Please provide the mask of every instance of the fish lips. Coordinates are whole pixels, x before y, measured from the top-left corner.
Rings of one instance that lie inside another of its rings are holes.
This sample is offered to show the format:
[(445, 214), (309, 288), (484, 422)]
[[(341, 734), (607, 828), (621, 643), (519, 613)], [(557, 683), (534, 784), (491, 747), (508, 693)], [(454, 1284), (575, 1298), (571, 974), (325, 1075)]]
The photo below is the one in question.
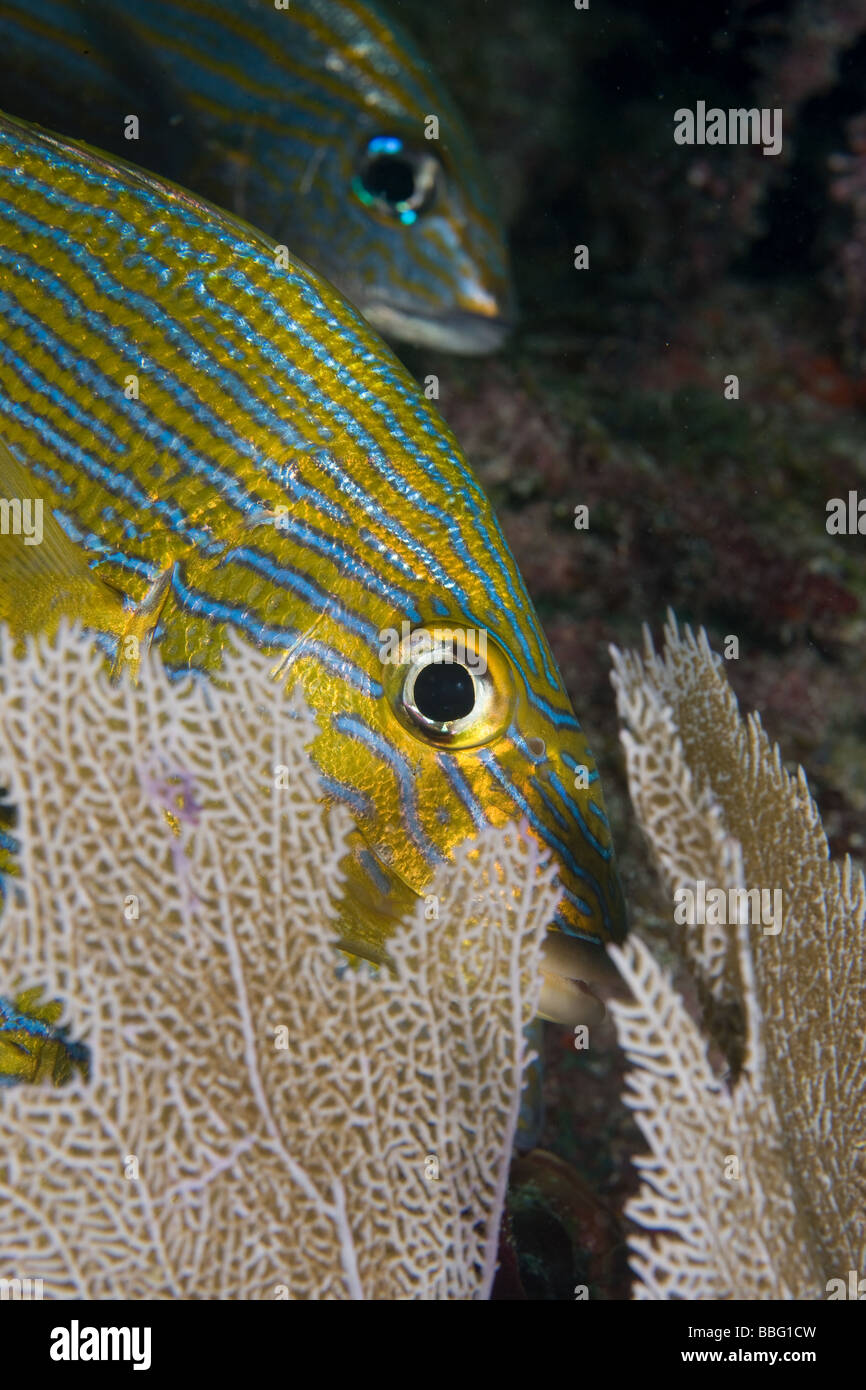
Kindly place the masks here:
[(629, 997), (627, 988), (602, 944), (585, 942), (568, 937), (557, 931), (549, 931), (544, 944), (542, 964), (542, 987), (538, 1009), (539, 1017), (571, 1027), (581, 1024), (597, 1024), (606, 1016), (605, 1000), (612, 998), (623, 1000)]
[(465, 310), (457, 310), (440, 315), (427, 315), (389, 303), (372, 301), (361, 306), (366, 318), (388, 339), (403, 341), (418, 346), (467, 355), (483, 355), (499, 350), (514, 326), (512, 320), (503, 316), (475, 313)]

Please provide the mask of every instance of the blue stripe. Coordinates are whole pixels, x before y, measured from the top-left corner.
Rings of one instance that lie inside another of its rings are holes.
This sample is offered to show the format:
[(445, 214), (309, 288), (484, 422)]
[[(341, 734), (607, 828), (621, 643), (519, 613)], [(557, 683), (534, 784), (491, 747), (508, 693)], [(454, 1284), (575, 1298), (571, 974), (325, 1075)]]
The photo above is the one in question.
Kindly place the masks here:
[(0, 1026), (5, 1031), (18, 1031), (34, 1037), (51, 1038), (55, 1037), (55, 1030), (51, 1024), (31, 1017), (16, 1010), (11, 1003), (0, 995)]
[[(386, 542), (366, 528), (357, 529), (356, 518), (343, 509), (337, 502), (321, 493), (310, 482), (302, 482), (293, 469), (301, 465), (298, 457), (280, 465), (265, 457), (260, 464), (265, 476), (279, 485), (292, 501), (308, 502), (331, 523), (343, 528), (347, 532), (357, 531), (359, 540), (365, 545), (375, 550), (385, 564), (411, 580), (419, 581), (422, 576), (397, 554), (389, 549)], [(387, 587), (376, 571), (370, 570), (370, 575), (374, 575), (385, 587), (385, 596), (399, 598), (399, 604), (410, 604), (414, 602), (405, 592)], [(318, 468), (323, 457), (327, 459), (327, 452), (320, 449), (304, 450), (301, 458), (310, 460)], [(247, 519), (249, 525), (277, 523), (271, 510), (263, 510), (260, 519), (254, 514)], [(344, 552), (351, 555), (353, 565), (364, 566), (353, 550)], [(292, 525), (300, 525), (287, 511), (281, 524), (291, 521)], [(310, 527), (311, 535), (326, 539), (323, 534)]]
[(548, 809), (567, 835), (571, 829), (570, 824), (552, 797), (538, 778), (532, 777), (531, 783)]
[(480, 803), (462, 773), (454, 755), (440, 753), (437, 754), (437, 764), (449, 781), (457, 797), (468, 813), (477, 830), (482, 830), (488, 825), (488, 821), (482, 810)]
[[(599, 939), (596, 933), (580, 931), (557, 910), (554, 916), (552, 925), (568, 937), (583, 940), (597, 944)], [(563, 896), (577, 905), (581, 901), (572, 894), (566, 890)]]
[[(217, 469), (212, 463), (199, 460), (189, 439), (161, 423), (141, 401), (126, 400), (119, 381), (107, 377), (88, 359), (79, 352), (71, 352), (65, 342), (43, 321), (24, 312), (13, 296), (0, 291), (0, 312), (6, 320), (21, 328), (90, 393), (105, 401), (128, 417), (137, 434), (173, 455), (219, 490), (228, 502), (244, 512), (257, 503), (232, 476)], [(75, 397), (60, 391), (9, 349), (3, 349), (3, 357), (31, 390), (47, 397), (56, 408), (72, 418), (80, 428), (101, 438), (115, 455), (129, 453), (127, 443), (100, 420), (77, 405)], [(128, 351), (128, 343), (113, 329), (104, 332), (106, 322), (103, 315), (87, 312), (82, 316), (93, 331), (98, 331), (121, 354)], [(174, 389), (174, 379), (161, 371), (160, 386), (195, 416), (195, 399), (186, 390)], [(71, 314), (79, 300), (62, 290), (54, 295)], [(8, 256), (0, 249), (0, 263), (26, 263), (29, 258)], [(146, 374), (151, 367), (136, 364), (136, 372)], [(51, 296), (53, 291), (46, 278), (41, 285)], [(247, 443), (246, 453), (254, 455)]]
[[(306, 523), (295, 519), (287, 512), (276, 519), (268, 512), (266, 521), (280, 534), (284, 534), (298, 541), (307, 549), (325, 556), (344, 574), (370, 592), (388, 600), (416, 621), (421, 619), (413, 599), (407, 592), (387, 583), (379, 574), (364, 562), (358, 554)], [(353, 529), (352, 520), (345, 514), (338, 521), (349, 530)], [(318, 494), (322, 512), (329, 512), (327, 500)], [(313, 496), (313, 489), (303, 488), (306, 497)], [(253, 518), (251, 524), (257, 524)]]
[[(96, 288), (109, 299), (135, 309), (192, 363), (217, 382), (221, 393), (233, 399), (248, 415), (280, 436), (281, 443), (296, 448), (306, 441), (285, 419), (265, 407), (259, 396), (245, 387), (241, 378), (221, 366), (215, 357), (205, 358), (200, 343), (149, 297), (133, 292), (105, 270), (103, 263), (47, 224), (17, 213), (13, 206), (0, 200), (0, 214), (4, 213), (25, 232), (51, 240), (85, 271)], [(88, 327), (126, 359), (140, 377), (157, 370), (160, 387), (191, 417), (242, 456), (258, 461), (258, 450), (245, 435), (236, 432), (164, 368), (143, 357), (125, 329), (116, 326), (101, 312), (82, 309), (79, 297), (68, 292), (58, 277), (27, 257), (0, 253), (0, 262), (28, 265), (41, 288), (63, 305), (69, 318), (81, 317)], [(64, 343), (40, 320), (31, 320), (35, 336), (72, 374), (129, 417), (136, 431), (147, 438), (157, 438), (164, 448), (214, 485), (242, 514), (261, 504), (233, 475), (195, 454), (189, 441), (157, 423), (141, 400), (126, 400), (119, 382), (107, 377), (92, 364), (70, 352)], [(88, 204), (61, 197), (36, 180), (21, 180), (25, 187), (35, 188), (60, 206), (91, 210)], [(122, 439), (108, 434), (114, 451), (126, 452)], [(143, 257), (160, 281), (159, 261)], [(134, 227), (124, 223), (129, 236), (138, 237)], [(281, 395), (278, 383), (273, 382), (272, 394)], [(66, 408), (75, 413), (75, 404), (67, 400)], [(106, 428), (97, 421), (97, 432)], [(55, 402), (61, 399), (55, 387)]]
[(217, 601), (210, 596), (188, 587), (181, 578), (179, 564), (174, 564), (171, 586), (181, 606), (191, 613), (202, 616), (210, 621), (229, 622), (249, 633), (259, 645), (286, 648), (292, 646), (299, 632), (295, 629), (272, 627), (251, 619), (247, 610)]
[(392, 889), (392, 883), (370, 850), (362, 850), (358, 856), (358, 860), (363, 866), (378, 892), (384, 897), (390, 896)]
[(360, 820), (371, 820), (375, 814), (375, 809), (371, 800), (351, 785), (340, 782), (322, 773), (319, 780), (323, 789), (328, 796), (348, 807), (356, 818)]
[(148, 561), (114, 550), (99, 537), (93, 534), (82, 531), (75, 521), (60, 511), (55, 509), (53, 515), (69, 538), (87, 552), (100, 557), (89, 566), (98, 573), (100, 564), (109, 564), (144, 577), (151, 582), (162, 572), (158, 563)]
[[(250, 617), (248, 611), (222, 602), (188, 587), (181, 577), (179, 564), (175, 564), (172, 577), (172, 589), (183, 608), (210, 621), (229, 622), (250, 635), (257, 644), (262, 647), (291, 648), (301, 634), (295, 629), (271, 627)], [(312, 655), (332, 674), (368, 698), (379, 699), (383, 693), (382, 686), (340, 652), (320, 642), (305, 641), (296, 655)]]
[(310, 606), (321, 612), (327, 611), (331, 617), (349, 631), (362, 638), (373, 648), (379, 648), (379, 629), (373, 624), (364, 620), (356, 613), (347, 608), (296, 569), (289, 569), (280, 565), (270, 557), (247, 547), (239, 547), (228, 552), (223, 563), (228, 564), (233, 562), (264, 575), (275, 585), (283, 589), (288, 589), (297, 594)]
[(408, 833), (419, 850), (430, 863), (447, 863), (446, 859), (429, 838), (420, 824), (417, 799), (417, 782), (408, 760), (393, 747), (381, 734), (353, 715), (338, 715), (332, 720), (334, 729), (356, 739), (393, 770), (401, 793), (401, 819)]
[[(0, 399), (0, 411), (18, 422), (29, 432), (35, 432), (49, 449), (72, 463), (87, 476), (98, 481), (113, 495), (122, 497), (131, 502), (133, 506), (166, 518), (174, 529), (195, 544), (212, 540), (210, 534), (190, 525), (179, 509), (169, 504), (151, 500), (122, 470), (104, 466), (51, 426), (43, 418), (16, 402)], [(0, 356), (5, 355), (0, 343)]]
[(516, 722), (512, 722), (507, 731), (507, 735), (510, 739), (519, 753), (530, 763), (534, 766), (546, 763), (550, 757), (546, 750), (540, 755), (531, 751)]
[(610, 860), (612, 851), (610, 847), (602, 845), (586, 824), (578, 804), (565, 787), (555, 772), (551, 771), (550, 776), (551, 783), (569, 809), (569, 811), (576, 821), (584, 837), (592, 846), (598, 854), (600, 858), (606, 862)]
[[(554, 849), (572, 874), (586, 883), (597, 898), (606, 929), (610, 930), (609, 913), (605, 899), (595, 878), (578, 864), (570, 847), (542, 822), (519, 791), (515, 788), (498, 764), (495, 756), (489, 748), (479, 750), (479, 757), (510, 798), (519, 808), (542, 839)], [(563, 884), (563, 892), (578, 908), (582, 915), (592, 917), (591, 909), (585, 901), (575, 895)]]
[[(103, 263), (50, 225), (19, 213), (13, 205), (0, 201), (0, 211), (29, 234), (41, 234), (59, 246), (71, 259), (86, 269), (93, 283), (110, 298), (139, 309), (146, 320), (163, 331), (167, 339), (185, 350), (188, 361), (200, 359), (200, 345), (150, 298), (133, 292), (105, 270)], [(325, 346), (287, 314), (283, 306), (256, 286), (240, 270), (229, 270), (227, 277), (244, 293), (261, 302), (270, 316), (296, 338), (345, 385), (385, 418), (390, 428), (415, 458), (419, 456), (412, 440), (404, 434), (392, 412), (383, 403), (372, 398), (357, 379), (333, 359)], [(315, 379), (302, 372), (268, 344), (259, 343), (260, 349), (279, 371), (302, 386), (305, 394), (328, 412), (380, 462), (380, 471), (391, 483), (402, 483), (400, 475), (389, 468), (375, 441), (351, 415), (322, 394)], [(127, 238), (142, 245), (139, 230), (116, 213), (64, 195), (41, 181), (11, 170), (10, 180), (68, 211), (87, 212)], [(272, 413), (229, 372), (205, 368), (206, 374), (216, 379), (222, 391), (229, 391), (229, 382), (237, 388), (232, 397), (256, 419), (277, 430), (294, 447), (303, 439), (288, 428), (285, 419)], [(250, 458), (256, 456), (248, 441), (235, 434), (172, 377), (170, 393), (201, 423)], [(200, 464), (193, 454), (188, 460), (194, 471), (203, 470), (209, 482), (216, 482), (242, 512), (254, 505), (234, 477)], [(249, 320), (206, 291), (201, 277), (189, 286), (212, 313), (230, 323), (243, 335)], [(462, 559), (475, 568), (460, 539), (459, 527), (446, 512), (426, 502), (422, 495), (410, 488), (403, 495), (414, 498), (422, 509), (436, 515), (446, 526)], [(122, 353), (130, 351), (127, 337), (101, 314), (88, 311), (83, 316), (93, 329)], [(80, 310), (77, 299), (67, 293), (58, 279), (36, 262), (28, 261), (40, 283), (73, 313)], [(163, 243), (185, 260), (194, 260), (197, 267), (217, 259), (179, 239), (166, 236)], [(128, 259), (142, 263), (161, 284), (169, 284), (176, 274), (169, 266), (146, 253)], [(141, 412), (129, 409), (142, 403), (125, 401), (115, 383), (101, 377), (101, 393), (135, 417)], [(422, 412), (417, 417), (442, 446), (446, 442)], [(449, 460), (457, 466), (465, 483), (472, 477), (449, 449)], [(267, 381), (273, 395), (283, 399), (285, 392), (283, 383)], [(446, 484), (432, 460), (424, 459), (432, 476)], [(281, 272), (293, 283), (308, 289), (308, 282), (299, 280), (289, 271)], [(237, 254), (239, 242), (222, 236), (222, 240)], [(145, 376), (148, 369), (139, 356), (132, 361)], [(398, 380), (388, 372), (388, 385), (394, 390)], [(266, 263), (270, 274), (276, 270), (272, 259)], [(494, 593), (490, 601), (503, 612)], [(473, 511), (480, 526), (482, 520), (476, 507)], [(331, 315), (328, 327), (339, 327)], [(197, 219), (191, 219), (196, 227), (205, 225)], [(472, 479), (472, 488), (478, 492), (478, 484)], [(314, 305), (322, 307), (317, 294)], [(149, 196), (139, 201), (154, 202)], [(510, 587), (512, 578), (504, 574)]]
[[(0, 290), (0, 312), (4, 321), (21, 328), (31, 340), (38, 344), (55, 360), (78, 376), (90, 386), (98, 376), (98, 392), (105, 399), (108, 395), (106, 379), (84, 358), (70, 352), (64, 340), (56, 335), (44, 321), (27, 313), (12, 294)], [(116, 451), (124, 451), (123, 441), (97, 416), (84, 410), (35, 369), (27, 359), (21, 357), (9, 346), (4, 343), (4, 359), (23, 382), (32, 390), (46, 397), (57, 408), (81, 422), (84, 428)], [(0, 265), (17, 265), (28, 261), (27, 257), (9, 255), (0, 247)], [(113, 382), (113, 395), (117, 396), (120, 391), (119, 383)]]
[[(588, 786), (599, 780), (600, 775), (597, 769), (590, 770), (586, 763), (580, 763), (573, 755), (568, 752), (563, 750), (561, 754), (563, 762), (571, 771), (575, 772), (580, 768), (587, 772), (587, 782)], [(591, 756), (587, 749), (587, 757)]]

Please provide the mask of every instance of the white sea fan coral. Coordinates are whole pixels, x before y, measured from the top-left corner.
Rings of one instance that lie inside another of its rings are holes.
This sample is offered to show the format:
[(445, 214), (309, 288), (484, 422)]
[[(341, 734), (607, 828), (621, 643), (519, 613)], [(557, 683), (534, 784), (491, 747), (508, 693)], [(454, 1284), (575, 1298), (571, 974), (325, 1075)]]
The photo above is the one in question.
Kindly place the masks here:
[(495, 1268), (498, 1230), (523, 1076), (530, 1057), (523, 1031), (537, 1009), (543, 934), (557, 903), (552, 874), (533, 839), (515, 827), (481, 834), (437, 885), (438, 919), (427, 921), (424, 903), (392, 940), (396, 973), (347, 967), (335, 947), (334, 905), (350, 819), (342, 809), (325, 810), (307, 753), (317, 727), (303, 706), (270, 677), (271, 661), (247, 646), (227, 652), (219, 687), (188, 678), (173, 684), (154, 654), (144, 660), (138, 683), (108, 680), (98, 650), (78, 633), (64, 628), (14, 660), (8, 636), (0, 632), (0, 780), (18, 809), (21, 871), (0, 924), (0, 994), (38, 985), (65, 1002), (70, 1033), (91, 1047), (91, 1074), (59, 1088), (18, 1085), (0, 1091), (0, 1274), (43, 1279), (46, 1298), (468, 1299), (488, 1297)]
[[(708, 1002), (703, 1039), (678, 996), (640, 941), (612, 953), (635, 996), (635, 1003), (610, 1006), (633, 1067), (627, 1098), (651, 1147), (651, 1157), (638, 1160), (644, 1184), (626, 1211), (646, 1233), (632, 1237), (637, 1297), (736, 1298), (825, 1298), (828, 1282), (866, 1267), (866, 887), (848, 859), (834, 864), (803, 772), (789, 776), (755, 715), (742, 721), (734, 695), (704, 633), (680, 635), (672, 615), (665, 630), (666, 652), (658, 657), (647, 634), (644, 658), (614, 650), (614, 674), (632, 801), (670, 894), (703, 881), (728, 893), (729, 889), (781, 890), (781, 929), (753, 919), (720, 928), (685, 927), (684, 953)], [(736, 996), (743, 1002), (738, 1077), (719, 1079), (708, 1064), (707, 1045), (733, 1053), (715, 1006)]]
[(823, 1296), (823, 1281), (802, 1221), (788, 1171), (785, 1138), (772, 1097), (757, 1089), (748, 1067), (732, 1091), (709, 1064), (706, 1041), (668, 978), (639, 937), (612, 951), (635, 1002), (611, 1004), (619, 1040), (631, 1064), (625, 1097), (651, 1152), (634, 1160), (643, 1182), (637, 1195), (627, 1203), (626, 1213), (640, 1229), (629, 1237), (635, 1299), (805, 1299)]

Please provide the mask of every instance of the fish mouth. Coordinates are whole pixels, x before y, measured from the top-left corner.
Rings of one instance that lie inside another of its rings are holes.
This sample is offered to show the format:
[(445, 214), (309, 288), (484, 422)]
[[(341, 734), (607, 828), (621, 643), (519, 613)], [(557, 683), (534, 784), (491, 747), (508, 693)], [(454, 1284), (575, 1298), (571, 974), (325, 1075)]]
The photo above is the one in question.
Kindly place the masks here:
[(400, 340), (418, 346), (468, 355), (482, 355), (493, 352), (500, 348), (513, 327), (512, 322), (504, 317), (472, 312), (467, 310), (457, 310), (441, 315), (425, 315), (390, 304), (372, 302), (363, 307), (364, 316), (387, 338)]
[[(605, 999), (628, 999), (629, 992), (603, 944), (571, 937), (554, 928), (548, 928), (542, 948), (541, 987), (536, 1014), (543, 1019), (570, 1027), (599, 1024), (606, 1016)], [(409, 884), (397, 870), (382, 859), (363, 834), (358, 830), (358, 840), (377, 865), (383, 877), (390, 880), (399, 893), (390, 903), (386, 895), (355, 884), (353, 894), (354, 905), (387, 921), (391, 934), (405, 924), (407, 911), (412, 911), (410, 903), (423, 899), (426, 894)], [(371, 950), (371, 943), (349, 933), (340, 937), (340, 951), (366, 959), (377, 965), (393, 968), (393, 962), (386, 944)]]
[(548, 931), (543, 949), (542, 972), (542, 987), (538, 1007), (539, 1016), (550, 1021), (572, 1027), (582, 1024), (597, 1024), (606, 1016), (605, 998), (625, 999), (629, 996), (625, 985), (603, 946), (567, 937), (557, 931)]

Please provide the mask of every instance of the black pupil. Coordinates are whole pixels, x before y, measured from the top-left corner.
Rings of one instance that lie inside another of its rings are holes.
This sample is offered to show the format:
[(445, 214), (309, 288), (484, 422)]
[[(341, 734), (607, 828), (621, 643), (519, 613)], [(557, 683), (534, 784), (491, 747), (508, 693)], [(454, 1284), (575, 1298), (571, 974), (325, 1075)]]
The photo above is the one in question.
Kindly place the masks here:
[(414, 702), (419, 712), (432, 722), (445, 723), (462, 718), (471, 713), (475, 703), (475, 691), (473, 678), (465, 667), (456, 663), (431, 663), (422, 669), (416, 677), (414, 685)]
[(406, 159), (392, 156), (379, 156), (368, 163), (362, 175), (362, 183), (369, 194), (385, 200), (393, 205), (408, 201), (413, 196), (415, 183), (413, 166)]

